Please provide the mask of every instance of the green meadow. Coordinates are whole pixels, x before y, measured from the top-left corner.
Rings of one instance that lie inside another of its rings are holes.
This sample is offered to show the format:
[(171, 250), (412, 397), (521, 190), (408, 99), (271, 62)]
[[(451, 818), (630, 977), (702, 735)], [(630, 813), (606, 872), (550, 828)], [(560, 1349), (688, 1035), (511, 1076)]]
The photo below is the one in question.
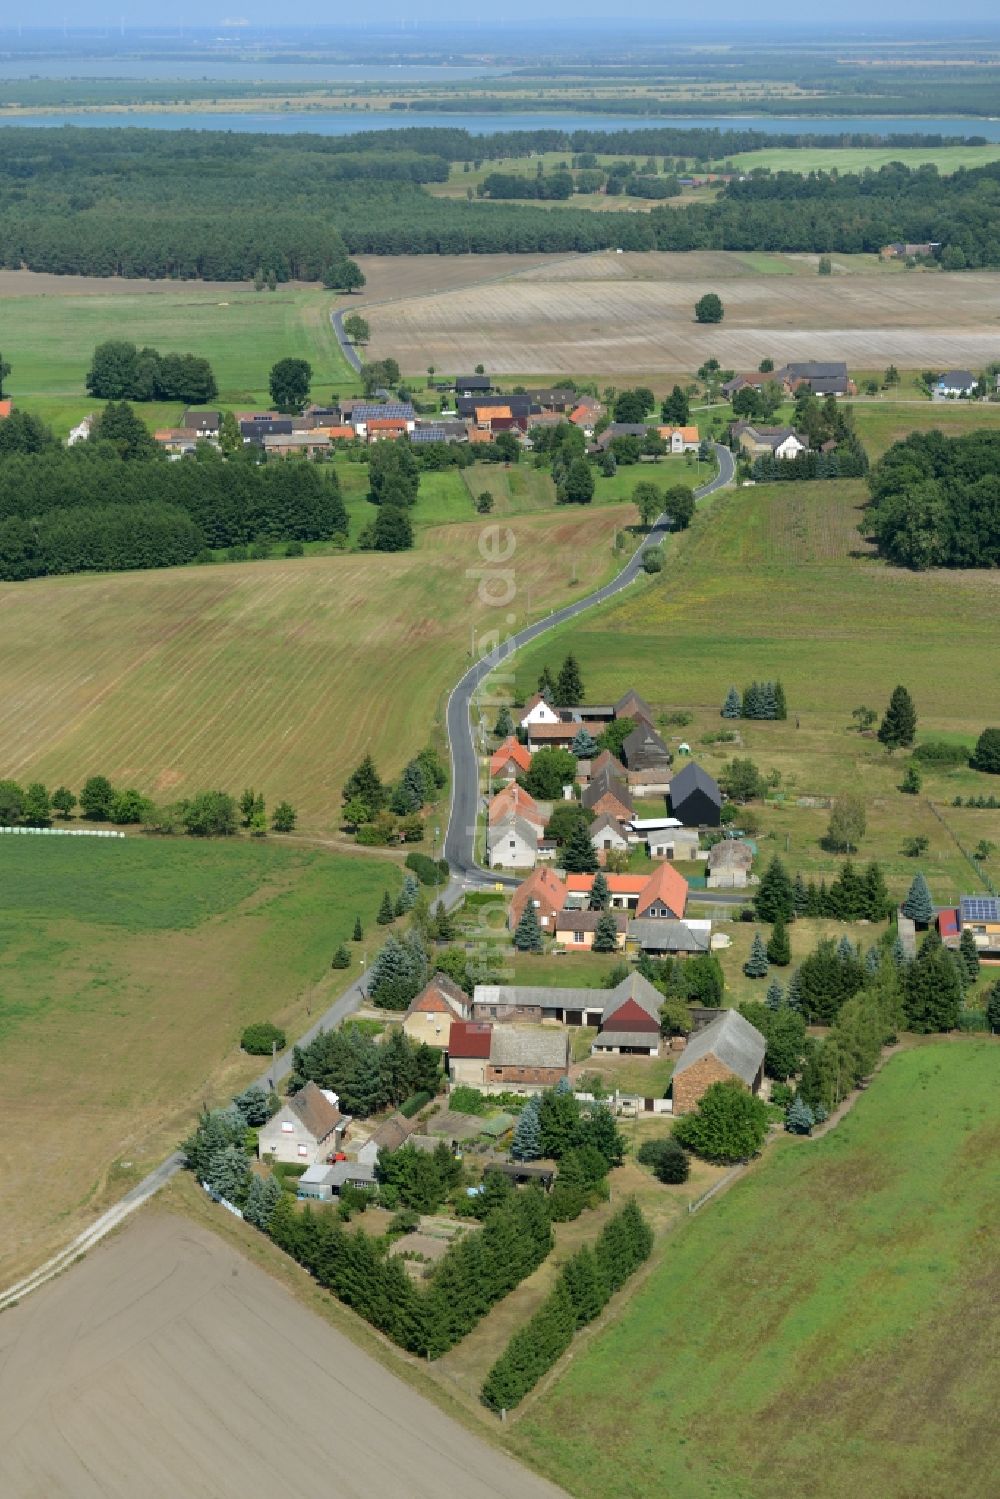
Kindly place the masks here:
[(932, 1042), (893, 1057), (838, 1126), (819, 1141), (779, 1137), (749, 1174), (661, 1242), (652, 1272), (601, 1332), (577, 1341), (559, 1379), (525, 1409), (508, 1437), (512, 1449), (580, 1499), (667, 1494), (677, 1499), (768, 1499), (776, 1493), (819, 1499), (849, 1494), (889, 1499), (944, 1499), (992, 1492), (1000, 1461), (1000, 1431), (995, 1418), (995, 1360), (1000, 1314), (992, 1249), (1000, 1232), (996, 1163), (1000, 1149), (1000, 1044), (994, 1040)]

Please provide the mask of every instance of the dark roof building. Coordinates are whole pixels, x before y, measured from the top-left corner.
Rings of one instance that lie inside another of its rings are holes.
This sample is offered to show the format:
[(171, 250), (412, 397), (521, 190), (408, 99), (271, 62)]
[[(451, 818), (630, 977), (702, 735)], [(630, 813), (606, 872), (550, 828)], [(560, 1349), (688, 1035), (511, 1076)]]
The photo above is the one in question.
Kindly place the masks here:
[(222, 417), (219, 411), (187, 409), (182, 419), (182, 426), (189, 431), (194, 431), (200, 435), (214, 436), (219, 433)]
[(623, 741), (621, 753), (624, 762), (628, 770), (667, 770), (672, 762), (672, 756), (663, 740), (647, 721), (641, 720)]
[(759, 1090), (763, 1075), (765, 1040), (761, 1033), (736, 1010), (727, 1009), (707, 1026), (690, 1037), (673, 1071), (671, 1085), (675, 1115), (690, 1112), (713, 1083), (736, 1078), (755, 1094)]
[(485, 374), (474, 374), (457, 376), (454, 383), (454, 389), (458, 395), (466, 396), (488, 394), (494, 390), (493, 378)]
[(254, 418), (240, 422), (240, 432), (245, 445), (263, 446), (263, 437), (279, 435), (290, 436), (293, 431), (293, 423), (291, 417), (278, 417), (274, 418)]
[(678, 818), (685, 827), (716, 827), (721, 825), (722, 794), (717, 782), (694, 761), (690, 761), (672, 777), (670, 784), (670, 803), (672, 815)]

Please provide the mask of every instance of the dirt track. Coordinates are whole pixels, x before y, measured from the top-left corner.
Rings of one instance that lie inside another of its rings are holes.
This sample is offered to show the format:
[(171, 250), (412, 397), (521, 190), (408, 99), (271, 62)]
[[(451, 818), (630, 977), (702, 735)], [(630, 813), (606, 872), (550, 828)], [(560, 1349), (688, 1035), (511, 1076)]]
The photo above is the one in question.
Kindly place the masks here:
[(0, 1494), (6, 1499), (258, 1499), (289, 1493), (307, 1499), (555, 1499), (561, 1492), (481, 1442), (295, 1301), (284, 1289), (208, 1232), (166, 1213), (150, 1212), (42, 1292), (0, 1318)]

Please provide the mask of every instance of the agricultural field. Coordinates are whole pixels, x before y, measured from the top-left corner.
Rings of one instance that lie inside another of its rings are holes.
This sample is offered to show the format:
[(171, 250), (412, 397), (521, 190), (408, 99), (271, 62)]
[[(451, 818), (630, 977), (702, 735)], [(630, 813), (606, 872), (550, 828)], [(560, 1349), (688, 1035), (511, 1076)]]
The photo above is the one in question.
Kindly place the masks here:
[[(795, 359), (845, 359), (851, 368), (945, 368), (966, 364), (978, 369), (997, 356), (997, 318), (983, 311), (998, 301), (1000, 273), (953, 275), (874, 271), (827, 278), (808, 274), (803, 261), (799, 273), (781, 274), (791, 257), (772, 257), (774, 264), (749, 269), (744, 257), (711, 252), (686, 256), (600, 252), (486, 286), (370, 306), (373, 356), (392, 354), (407, 373), (422, 372), (430, 362), (442, 370), (456, 370), (481, 362), (492, 372), (515, 374), (544, 372), (636, 377), (636, 373), (692, 372), (711, 356), (725, 367), (754, 369), (766, 353), (778, 364)], [(723, 324), (706, 328), (693, 322), (693, 303), (706, 290), (718, 291), (727, 310)], [(683, 258), (684, 275), (675, 274)]]
[(336, 1474), (336, 1491), (434, 1499), (442, 1493), (460, 1493), (468, 1499), (559, 1499), (557, 1490), (458, 1424), (416, 1389), (417, 1380), (390, 1373), (374, 1335), (363, 1346), (317, 1311), (322, 1292), (288, 1261), (277, 1277), (259, 1266), (264, 1237), (212, 1208), (211, 1231), (188, 1198), (188, 1214), (149, 1209), (62, 1278), (5, 1315), (0, 1330), (0, 1486), (6, 1499), (126, 1499), (212, 1493), (214, 1499), (282, 1491), (317, 1494), (320, 1474)]
[(651, 1273), (608, 1328), (577, 1344), (557, 1381), (524, 1407), (509, 1436), (510, 1449), (581, 1499), (618, 1499), (621, 1494), (669, 1493), (679, 1499), (761, 1499), (780, 1491), (811, 1499), (851, 1492), (888, 1499), (944, 1499), (989, 1489), (1000, 1460), (994, 1405), (993, 1355), (1000, 1324), (987, 1246), (1000, 1231), (994, 1167), (1000, 1140), (1000, 1094), (996, 1089), (997, 1042), (985, 1040), (934, 1041), (894, 1056), (833, 1131), (815, 1141), (779, 1137), (754, 1169), (662, 1243)]
[[(635, 511), (621, 504), (470, 521), (423, 530), (418, 548), (407, 553), (324, 556), (124, 574), (40, 579), (0, 590), (0, 765), (3, 775), (74, 788), (98, 771), (164, 801), (214, 786), (238, 793), (248, 783), (263, 790), (270, 803), (289, 799), (308, 832), (337, 827), (342, 781), (367, 750), (385, 774), (394, 774), (440, 727), (445, 697), (469, 658), (477, 632), (512, 629), (605, 581), (622, 563), (614, 544)], [(499, 546), (509, 560), (490, 563)]]
[[(356, 913), (369, 933), (384, 888), (398, 889), (401, 871), (385, 858), (244, 841), (151, 840), (137, 834), (122, 840), (24, 837), (0, 839), (0, 1125), (7, 1143), (0, 1187), (0, 1286), (68, 1240), (175, 1148), (204, 1102), (224, 1102), (266, 1065), (239, 1052), (243, 1026), (266, 1018), (297, 1034), (351, 981), (352, 970), (330, 971), (330, 954), (352, 936)], [(364, 945), (352, 945), (352, 968), (358, 972)]]
[[(981, 887), (963, 852), (984, 839), (1000, 846), (1000, 812), (951, 807), (954, 797), (996, 793), (995, 778), (963, 768), (926, 771), (920, 796), (899, 793), (905, 758), (888, 756), (874, 738), (860, 736), (851, 720), (852, 709), (864, 703), (881, 712), (897, 682), (907, 684), (918, 707), (918, 739), (948, 739), (971, 748), (981, 729), (995, 717), (984, 694), (981, 667), (984, 632), (1000, 607), (1000, 576), (988, 571), (910, 573), (880, 564), (858, 532), (867, 490), (861, 481), (756, 486), (719, 495), (669, 547), (667, 567), (655, 582), (630, 591), (626, 599), (589, 613), (518, 656), (517, 689), (527, 696), (545, 662), (557, 666), (568, 648), (577, 655), (590, 701), (607, 701), (632, 684), (657, 708), (691, 712), (691, 724), (665, 731), (671, 744), (685, 737), (698, 760), (714, 775), (734, 753), (751, 757), (763, 773), (779, 772), (778, 799), (760, 807), (762, 855), (777, 851), (806, 876), (835, 875), (840, 861), (819, 846), (829, 820), (829, 799), (841, 792), (858, 792), (867, 802), (868, 829), (859, 856), (883, 861), (892, 891), (904, 893), (916, 867), (902, 847), (911, 836), (927, 836), (930, 851), (919, 860), (940, 903)], [(781, 678), (790, 705), (787, 722), (723, 721), (719, 711), (729, 685)], [(995, 851), (983, 868), (1000, 883), (1000, 859)], [(716, 741), (722, 731), (739, 735), (731, 742)]]
[(798, 173), (821, 172), (858, 173), (898, 162), (912, 169), (928, 164), (934, 165), (943, 176), (961, 169), (985, 166), (1000, 158), (1000, 144), (988, 143), (984, 145), (962, 145), (939, 147), (764, 148), (727, 157), (725, 164), (716, 162), (713, 171), (730, 170), (749, 172), (757, 168)]

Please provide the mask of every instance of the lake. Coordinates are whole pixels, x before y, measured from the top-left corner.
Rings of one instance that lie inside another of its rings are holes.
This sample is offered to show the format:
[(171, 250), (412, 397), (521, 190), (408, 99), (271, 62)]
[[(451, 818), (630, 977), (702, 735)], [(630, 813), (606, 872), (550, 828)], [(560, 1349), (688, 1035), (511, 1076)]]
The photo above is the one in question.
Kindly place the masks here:
[[(67, 125), (90, 127), (123, 126), (164, 129), (191, 129), (288, 134), (302, 131), (335, 137), (362, 130), (398, 129), (407, 126), (458, 128), (476, 136), (501, 131), (530, 131), (548, 129), (600, 131), (637, 130), (659, 126), (693, 129), (715, 128), (722, 130), (748, 127), (776, 134), (812, 133), (833, 134), (848, 132), (880, 134), (932, 133), (953, 136), (977, 135), (1000, 144), (1000, 120), (971, 117), (922, 117), (918, 116), (785, 118), (770, 116), (648, 116), (642, 117), (562, 112), (486, 114), (359, 110), (344, 111), (212, 112), (193, 110), (180, 113), (141, 109), (114, 111), (76, 111), (0, 117), (2, 125), (57, 127)], [(394, 70), (396, 76), (408, 70)], [(451, 74), (459, 70), (441, 69)]]
[(0, 56), (0, 80), (51, 79), (55, 80), (112, 79), (144, 81), (203, 80), (250, 83), (260, 81), (322, 83), (332, 82), (385, 83), (447, 82), (465, 79), (499, 76), (510, 70), (480, 66), (453, 66), (426, 64), (376, 65), (337, 63), (323, 61), (283, 63), (202, 59), (128, 59), (106, 58), (86, 59), (41, 57), (18, 59)]

